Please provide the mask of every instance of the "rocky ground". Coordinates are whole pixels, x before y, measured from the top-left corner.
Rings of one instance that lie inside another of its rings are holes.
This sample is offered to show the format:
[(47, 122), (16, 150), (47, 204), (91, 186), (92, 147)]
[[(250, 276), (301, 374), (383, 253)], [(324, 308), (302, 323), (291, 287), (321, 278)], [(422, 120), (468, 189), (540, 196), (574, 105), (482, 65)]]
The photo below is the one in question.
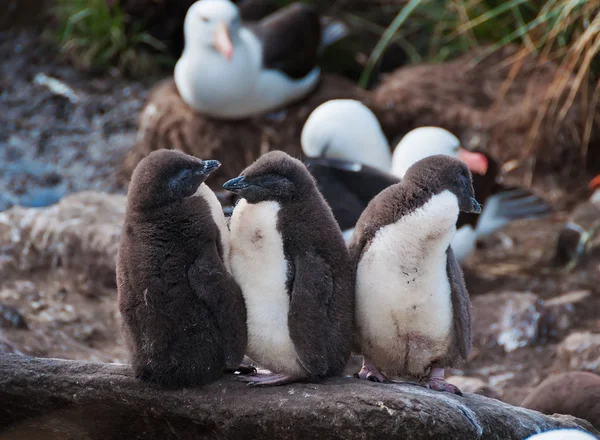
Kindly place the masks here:
[[(118, 232), (123, 213), (125, 188), (116, 176), (118, 168), (135, 139), (136, 119), (153, 78), (144, 83), (124, 80), (117, 75), (94, 78), (82, 76), (75, 69), (55, 60), (55, 53), (30, 32), (0, 34), (0, 211), (0, 351), (50, 357), (123, 363), (127, 360), (120, 340), (114, 269)], [(554, 370), (585, 369), (600, 372), (600, 260), (598, 252), (570, 274), (545, 271), (547, 260), (551, 257), (557, 234), (571, 207), (585, 196), (584, 180), (565, 190), (556, 176), (539, 176), (534, 185), (558, 208), (555, 214), (544, 220), (517, 223), (486, 241), (467, 263), (465, 270), (474, 305), (475, 347), (471, 360), (453, 371), (453, 380), (466, 390), (482, 392), (517, 405), (531, 389)], [(118, 194), (109, 198), (87, 195), (63, 198), (84, 189)]]

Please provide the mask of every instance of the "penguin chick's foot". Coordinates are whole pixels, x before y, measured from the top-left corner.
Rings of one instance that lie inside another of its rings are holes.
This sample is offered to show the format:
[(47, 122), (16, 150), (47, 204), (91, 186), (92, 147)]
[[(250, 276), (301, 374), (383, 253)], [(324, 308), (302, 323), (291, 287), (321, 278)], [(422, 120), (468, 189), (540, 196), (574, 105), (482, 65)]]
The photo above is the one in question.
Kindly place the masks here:
[(258, 373), (249, 376), (239, 377), (239, 381), (248, 382), (248, 386), (273, 386), (282, 385), (294, 382), (299, 379), (296, 377), (284, 374), (266, 373)]
[(225, 374), (234, 374), (238, 373), (240, 375), (250, 375), (255, 374), (258, 370), (254, 367), (249, 365), (240, 365), (239, 367), (235, 368), (225, 368), (224, 371)]
[(462, 396), (462, 393), (459, 388), (445, 381), (443, 368), (432, 368), (430, 374), (425, 380), (421, 382), (421, 385), (427, 388), (438, 391), (447, 392), (455, 394)]
[(363, 359), (363, 365), (359, 373), (355, 374), (355, 377), (359, 379), (365, 379), (373, 382), (390, 383), (389, 379), (379, 370), (377, 366), (365, 356)]

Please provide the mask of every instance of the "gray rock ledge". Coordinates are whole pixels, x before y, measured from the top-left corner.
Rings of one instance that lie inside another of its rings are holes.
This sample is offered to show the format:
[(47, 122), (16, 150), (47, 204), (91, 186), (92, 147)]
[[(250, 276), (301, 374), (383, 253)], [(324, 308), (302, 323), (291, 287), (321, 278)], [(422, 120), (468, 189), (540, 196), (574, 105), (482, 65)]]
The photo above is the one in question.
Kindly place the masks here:
[(53, 359), (33, 358), (9, 354), (0, 354), (0, 439), (161, 439), (195, 439), (204, 438), (227, 439), (307, 439), (316, 438), (339, 439), (461, 439), (522, 439), (533, 433), (559, 427), (577, 427), (599, 435), (588, 422), (568, 416), (546, 416), (537, 412), (516, 407), (483, 396), (468, 394), (462, 397), (427, 390), (412, 384), (377, 384), (350, 378), (331, 379), (319, 384), (308, 383), (261, 389), (247, 386), (230, 376), (202, 388), (178, 390), (157, 390), (135, 379), (128, 366)]

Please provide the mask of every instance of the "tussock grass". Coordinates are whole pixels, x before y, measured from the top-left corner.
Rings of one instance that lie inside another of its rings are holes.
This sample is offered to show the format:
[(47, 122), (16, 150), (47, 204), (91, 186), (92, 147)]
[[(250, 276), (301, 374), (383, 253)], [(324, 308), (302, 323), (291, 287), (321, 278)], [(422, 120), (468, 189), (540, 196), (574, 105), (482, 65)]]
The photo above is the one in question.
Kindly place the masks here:
[(385, 0), (373, 3), (370, 10), (378, 7), (396, 16), (386, 28), (380, 27), (381, 17), (368, 12), (362, 18), (364, 26), (372, 29), (378, 27), (381, 31), (381, 36), (364, 67), (359, 83), (363, 87), (367, 86), (373, 71), (384, 51), (393, 44), (401, 46), (407, 54), (411, 62), (440, 61), (459, 55), (485, 43), (489, 47), (474, 62), (509, 44), (518, 44), (522, 48), (510, 61), (514, 67), (514, 77), (517, 73), (522, 60), (532, 55), (541, 63), (551, 60), (557, 63), (560, 67), (551, 87), (547, 91), (543, 105), (538, 111), (537, 119), (531, 128), (529, 148), (534, 161), (536, 152), (531, 147), (544, 126), (561, 124), (576, 99), (581, 99), (586, 108), (585, 121), (581, 130), (581, 157), (585, 161), (594, 123), (600, 128), (600, 117), (597, 113), (600, 95), (600, 2), (588, 0), (449, 0), (405, 0), (392, 4)]
[[(139, 76), (156, 72), (161, 65), (173, 62), (166, 56), (161, 54), (166, 49), (164, 44), (152, 37), (142, 29), (142, 23), (134, 23), (131, 27), (126, 24), (126, 16), (116, 3), (109, 7), (107, 0), (58, 0), (52, 11), (58, 25), (56, 35), (62, 52), (70, 58), (76, 66), (84, 70), (99, 69), (106, 69), (110, 67), (117, 67), (121, 72), (134, 76)], [(150, 54), (150, 48), (155, 52)]]

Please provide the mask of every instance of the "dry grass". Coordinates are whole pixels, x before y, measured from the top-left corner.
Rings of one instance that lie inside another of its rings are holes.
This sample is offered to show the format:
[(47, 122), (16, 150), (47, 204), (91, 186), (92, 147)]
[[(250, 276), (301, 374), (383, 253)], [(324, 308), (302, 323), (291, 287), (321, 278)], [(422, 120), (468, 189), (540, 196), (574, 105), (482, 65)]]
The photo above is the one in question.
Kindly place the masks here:
[[(586, 163), (593, 127), (600, 127), (600, 116), (597, 111), (600, 98), (600, 2), (585, 0), (513, 0), (502, 2), (487, 0), (407, 0), (395, 4), (395, 19), (381, 32), (381, 36), (366, 64), (359, 82), (363, 86), (367, 85), (375, 66), (385, 50), (392, 44), (400, 45), (408, 54), (412, 62), (429, 61), (441, 61), (460, 54), (483, 44), (489, 44), (489, 48), (480, 55), (476, 62), (507, 45), (517, 43), (523, 48), (512, 59), (512, 78), (516, 76), (523, 60), (533, 55), (542, 63), (553, 61), (559, 64), (558, 72), (544, 99), (530, 133), (527, 147), (531, 157), (530, 170), (534, 168), (537, 151), (532, 147), (544, 126), (556, 126), (562, 123), (576, 99), (581, 99), (586, 111), (578, 134), (581, 140), (581, 163)], [(378, 2), (379, 8), (392, 7), (389, 2)], [(369, 21), (371, 28), (379, 25)]]

